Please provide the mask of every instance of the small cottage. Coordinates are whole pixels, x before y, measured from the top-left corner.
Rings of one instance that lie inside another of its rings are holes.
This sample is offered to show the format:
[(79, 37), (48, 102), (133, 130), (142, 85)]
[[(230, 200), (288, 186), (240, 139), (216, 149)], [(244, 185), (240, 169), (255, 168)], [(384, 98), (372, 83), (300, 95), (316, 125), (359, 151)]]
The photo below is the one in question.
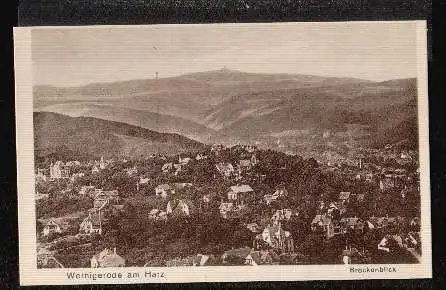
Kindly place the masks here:
[(315, 216), (315, 217), (311, 223), (311, 229), (313, 232), (317, 232), (323, 234), (326, 238), (330, 238), (334, 236), (334, 224), (332, 218), (327, 215), (320, 215), (320, 214)]
[(125, 260), (120, 256), (116, 253), (116, 249), (115, 247), (112, 251), (106, 248), (104, 250), (99, 253), (95, 255), (90, 259), (91, 267), (92, 268), (96, 268), (115, 267), (124, 267), (125, 265)]
[(158, 197), (166, 198), (172, 193), (174, 193), (174, 188), (168, 184), (160, 184), (162, 185), (158, 185), (155, 189), (155, 195)]
[(234, 186), (231, 186), (227, 194), (228, 198), (228, 200), (233, 201), (235, 201), (237, 203), (241, 203), (243, 204), (246, 199), (246, 197), (248, 194), (253, 193), (253, 189), (248, 185), (238, 185)]
[(185, 199), (174, 199), (169, 201), (167, 205), (166, 210), (167, 215), (171, 215), (189, 216), (196, 212), (196, 208), (192, 202), (191, 200)]
[(161, 169), (163, 173), (167, 173), (171, 171), (173, 168), (173, 162), (168, 162), (170, 163), (165, 163), (162, 167)]
[(234, 208), (234, 204), (231, 202), (222, 202), (219, 207), (219, 211), (222, 217), (224, 218), (228, 218), (228, 212), (232, 211)]
[(42, 235), (44, 236), (48, 236), (48, 235), (57, 233), (61, 233), (61, 228), (59, 224), (54, 220), (53, 219), (49, 221), (48, 221), (42, 231)]
[(339, 222), (339, 224), (343, 233), (352, 232), (363, 232), (366, 225), (365, 224), (362, 220), (356, 217), (343, 217)]
[(235, 170), (232, 164), (230, 163), (219, 163), (215, 165), (218, 172), (225, 178), (230, 178), (232, 174), (233, 174)]
[(240, 265), (249, 265), (254, 266), (258, 265), (251, 255), (252, 251), (253, 250), (249, 247), (242, 247), (244, 248), (239, 248), (226, 251), (222, 256), (222, 260), (223, 264)]
[(294, 241), (290, 232), (283, 229), (280, 223), (276, 225), (269, 225), (255, 238), (265, 241), (269, 246), (273, 248), (278, 249), (282, 252), (294, 252)]
[(91, 211), (88, 216), (84, 219), (80, 225), (80, 227), (79, 232), (85, 234), (97, 234), (101, 235), (102, 233), (102, 215), (101, 211)]
[(348, 192), (340, 192), (339, 197), (339, 202), (344, 203), (349, 203), (350, 199), (350, 194), (352, 193)]

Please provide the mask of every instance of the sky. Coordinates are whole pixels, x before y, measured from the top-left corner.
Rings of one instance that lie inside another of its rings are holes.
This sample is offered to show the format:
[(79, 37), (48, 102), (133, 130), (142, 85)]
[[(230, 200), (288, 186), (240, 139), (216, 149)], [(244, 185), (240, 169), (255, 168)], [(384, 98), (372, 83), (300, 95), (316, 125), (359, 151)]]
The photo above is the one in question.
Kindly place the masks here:
[(157, 71), (160, 78), (176, 76), (184, 74), (225, 68), (256, 73), (282, 73), (361, 78), (376, 81), (417, 76), (416, 57), (416, 22), (347, 22), (236, 24), (116, 26), (64, 27), (34, 27), (32, 33), (33, 85), (75, 86), (98, 82), (108, 82), (137, 79), (154, 78)]

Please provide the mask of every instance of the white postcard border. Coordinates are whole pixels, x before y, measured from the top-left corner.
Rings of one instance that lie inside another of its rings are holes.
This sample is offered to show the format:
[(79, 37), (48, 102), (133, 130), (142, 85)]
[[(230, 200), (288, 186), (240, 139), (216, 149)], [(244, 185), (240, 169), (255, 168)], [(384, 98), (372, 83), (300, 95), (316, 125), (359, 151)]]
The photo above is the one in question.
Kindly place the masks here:
[[(389, 279), (432, 278), (431, 235), (430, 190), (428, 117), (427, 80), (427, 35), (426, 21), (422, 21), (397, 21), (401, 22), (415, 22), (417, 30), (418, 106), (420, 154), (420, 183), (422, 228), (421, 232), (422, 246), (422, 259), (420, 264), (358, 265), (299, 265), (259, 266), (255, 267), (239, 266), (175, 267), (160, 267), (138, 268), (134, 267), (93, 269), (88, 268), (70, 269), (37, 269), (35, 211), (33, 114), (31, 35), (32, 27), (14, 28), (14, 40), (15, 64), (17, 172), (19, 236), (19, 269), (21, 285), (48, 285), (157, 283), (204, 282), (280, 281), (331, 280)], [(124, 278), (89, 279), (69, 279), (66, 273), (103, 274), (110, 273), (116, 275), (121, 274)], [(78, 29), (94, 29), (118, 27), (147, 27), (143, 25), (125, 26), (107, 25), (105, 26), (94, 26), (74, 27)], [(242, 24), (186, 24), (191, 25), (259, 25), (246, 23)], [(139, 277), (127, 278), (128, 273)], [(293, 25), (289, 21), (283, 25)], [(274, 23), (269, 25), (281, 25), (280, 23)], [(57, 27), (45, 27), (46, 30)], [(376, 272), (377, 268), (384, 270)], [(394, 21), (383, 21), (390, 23)]]

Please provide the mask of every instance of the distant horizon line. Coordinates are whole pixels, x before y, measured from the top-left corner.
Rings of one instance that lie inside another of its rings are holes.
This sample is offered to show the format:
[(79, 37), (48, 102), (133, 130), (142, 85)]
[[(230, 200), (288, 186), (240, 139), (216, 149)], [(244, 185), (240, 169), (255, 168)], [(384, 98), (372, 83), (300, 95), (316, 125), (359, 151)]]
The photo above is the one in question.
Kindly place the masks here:
[(417, 79), (417, 76), (394, 78), (379, 81), (362, 78), (359, 78), (347, 76), (334, 76), (320, 75), (300, 73), (289, 73), (285, 72), (281, 73), (254, 72), (250, 72), (224, 67), (219, 69), (207, 70), (203, 71), (189, 72), (172, 76), (164, 77), (156, 78), (158, 77), (135, 78), (123, 80), (107, 81), (88, 82), (88, 83), (73, 85), (60, 85), (44, 83), (40, 84), (33, 84), (32, 87), (43, 87), (66, 88), (74, 88), (90, 86), (91, 85), (104, 84), (121, 83), (135, 81), (151, 80), (164, 79), (169, 79), (181, 77), (202, 73), (208, 73), (222, 71), (229, 71), (247, 74), (260, 75), (280, 75), (299, 76), (320, 77), (324, 78), (345, 79), (351, 79), (368, 82), (374, 83), (378, 83), (395, 80), (413, 79)]

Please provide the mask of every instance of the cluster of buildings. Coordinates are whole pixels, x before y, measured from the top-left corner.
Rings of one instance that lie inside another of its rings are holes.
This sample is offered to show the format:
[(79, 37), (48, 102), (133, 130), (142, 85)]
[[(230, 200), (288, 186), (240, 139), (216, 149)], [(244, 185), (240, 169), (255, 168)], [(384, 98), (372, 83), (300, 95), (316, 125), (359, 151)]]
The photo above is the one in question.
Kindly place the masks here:
[(85, 175), (85, 172), (74, 173), (76, 168), (88, 168), (92, 174), (97, 173), (104, 169), (112, 163), (113, 163), (113, 159), (105, 160), (102, 156), (100, 160), (91, 161), (87, 162), (73, 161), (68, 161), (64, 163), (63, 161), (59, 160), (55, 162), (51, 162), (48, 168), (37, 168), (36, 177), (36, 181), (53, 181), (63, 179), (69, 179), (73, 180), (77, 177), (81, 177)]
[[(233, 183), (227, 189), (224, 195), (220, 196), (213, 192), (204, 193), (199, 200), (193, 200), (186, 193), (196, 185), (190, 182), (169, 182), (158, 184), (154, 189), (154, 196), (166, 202), (148, 211), (148, 218), (158, 222), (167, 222), (171, 216), (180, 216), (189, 217), (209, 207), (216, 202), (218, 206), (218, 214), (225, 219), (239, 218), (250, 206), (252, 202), (260, 203), (267, 208), (280, 204), (279, 201), (284, 200), (290, 195), (284, 183), (264, 195), (262, 200), (254, 200), (255, 192), (245, 177), (247, 173), (251, 173), (259, 163), (255, 146), (239, 146), (235, 149), (241, 152), (234, 163), (223, 157), (224, 146), (214, 144), (211, 148), (215, 164), (214, 180), (219, 174), (226, 182)], [(284, 207), (275, 211), (269, 219), (269, 223), (261, 226), (255, 223), (244, 224), (252, 234), (252, 246), (228, 250), (220, 257), (209, 255), (199, 255), (168, 261), (167, 264), (200, 266), (212, 264), (240, 264), (251, 265), (274, 264), (284, 260), (284, 256), (291, 263), (301, 263), (303, 257), (295, 252), (294, 239), (292, 233), (284, 228), (284, 224), (299, 216), (298, 210)], [(327, 239), (340, 235), (355, 233), (361, 234), (369, 230), (386, 230), (396, 228), (402, 224), (417, 225), (417, 219), (410, 220), (400, 217), (371, 217), (365, 220), (358, 217), (345, 215), (351, 205), (364, 205), (366, 195), (347, 192), (340, 192), (337, 200), (329, 202), (320, 200), (317, 213), (310, 223), (311, 232)], [(79, 225), (79, 233), (88, 235), (95, 234), (103, 235), (103, 226), (107, 219), (107, 215), (114, 211), (122, 211), (121, 199), (117, 190), (106, 191), (91, 185), (80, 186), (77, 196), (93, 198), (93, 206)], [(416, 178), (401, 168), (386, 168), (370, 163), (363, 162), (361, 158), (357, 162), (352, 162), (349, 174), (353, 180), (360, 180), (370, 183), (376, 183), (382, 192), (401, 187), (401, 197), (405, 199), (407, 192), (411, 191), (411, 179)], [(36, 177), (46, 181), (74, 178), (71, 168), (83, 166), (90, 169), (92, 175), (108, 167), (114, 160), (100, 160), (83, 164), (77, 161), (51, 163), (49, 169), (38, 169)], [(160, 174), (164, 178), (168, 176), (177, 176), (186, 166), (210, 158), (205, 153), (199, 153), (194, 157), (183, 157), (179, 155), (177, 160), (163, 163)], [(116, 249), (111, 250), (106, 248), (91, 258), (91, 267), (118, 267), (125, 266), (125, 260), (116, 253)], [(395, 239), (401, 240), (401, 245), (405, 247), (410, 245), (414, 248), (420, 244), (418, 231), (413, 231), (398, 239), (386, 234), (377, 246), (379, 250), (386, 251), (390, 240)], [(346, 245), (342, 253), (342, 262), (347, 264), (370, 259), (365, 250)], [(136, 182), (137, 190), (150, 182), (151, 178), (140, 175), (137, 166), (131, 166), (123, 169), (127, 176)], [(45, 226), (42, 232), (43, 236), (63, 232), (62, 226), (53, 218)], [(336, 168), (341, 156), (325, 154), (328, 167)], [(405, 152), (395, 156), (412, 163), (416, 157), (413, 152)]]
[[(106, 191), (89, 186), (86, 186), (81, 188), (80, 192), (86, 195), (90, 195), (93, 200), (93, 207), (88, 210), (88, 214), (82, 221), (79, 226), (79, 233), (88, 235), (95, 234), (101, 235), (104, 221), (106, 221), (105, 216), (109, 213), (115, 211), (121, 211), (124, 206), (119, 204), (121, 200), (117, 190)], [(50, 219), (45, 225), (42, 231), (42, 236), (46, 237), (52, 234), (59, 234), (63, 232), (61, 224), (54, 219)]]

